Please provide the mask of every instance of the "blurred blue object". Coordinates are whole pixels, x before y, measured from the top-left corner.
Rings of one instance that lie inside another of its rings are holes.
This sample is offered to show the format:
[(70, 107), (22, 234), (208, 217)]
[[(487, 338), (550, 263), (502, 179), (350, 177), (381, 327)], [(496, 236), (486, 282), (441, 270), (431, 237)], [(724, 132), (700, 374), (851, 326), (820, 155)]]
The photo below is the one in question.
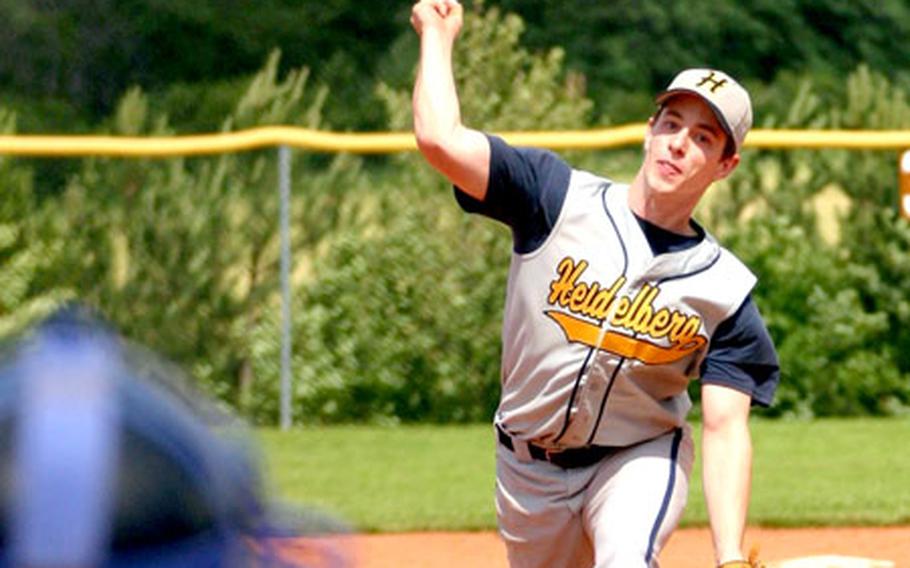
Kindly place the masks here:
[[(0, 566), (72, 568), (105, 567), (173, 567), (298, 566), (274, 544), (288, 538), (344, 532), (342, 526), (325, 517), (280, 516), (267, 502), (252, 446), (240, 422), (191, 389), (178, 368), (141, 347), (128, 343), (100, 319), (81, 306), (69, 306), (47, 319), (7, 352), (0, 374), (0, 495), (4, 510), (0, 544)], [(322, 540), (318, 550), (311, 551), (307, 566), (348, 566), (342, 550)]]

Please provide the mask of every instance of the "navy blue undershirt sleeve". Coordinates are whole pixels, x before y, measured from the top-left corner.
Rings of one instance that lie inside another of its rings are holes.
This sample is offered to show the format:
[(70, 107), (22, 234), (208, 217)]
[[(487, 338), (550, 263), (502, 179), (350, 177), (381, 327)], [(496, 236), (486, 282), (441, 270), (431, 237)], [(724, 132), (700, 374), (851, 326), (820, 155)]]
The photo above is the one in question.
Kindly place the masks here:
[[(702, 384), (717, 384), (736, 389), (751, 396), (753, 404), (769, 406), (773, 400), (780, 376), (779, 364), (775, 348), (762, 318), (750, 294), (737, 311), (719, 325), (712, 336), (709, 351), (699, 370)], [(682, 250), (697, 245), (704, 237), (704, 231), (698, 224), (691, 222), (696, 235), (683, 235), (668, 231), (635, 215), (655, 255)]]
[(571, 174), (571, 167), (553, 152), (534, 148), (517, 148), (509, 145), (499, 137), (488, 135), (491, 150), (489, 180), (487, 192), (483, 201), (473, 198), (456, 187), (455, 194), (459, 205), (467, 212), (480, 214), (502, 222), (511, 228), (513, 236), (513, 247), (516, 253), (527, 253), (537, 249), (547, 238), (556, 222), (565, 199)]
[(733, 315), (718, 326), (711, 340), (709, 351), (701, 366), (701, 383), (706, 384), (715, 384), (729, 387), (750, 395), (754, 404), (768, 407), (772, 402), (781, 375), (777, 354), (770, 336), (758, 310), (750, 295)]

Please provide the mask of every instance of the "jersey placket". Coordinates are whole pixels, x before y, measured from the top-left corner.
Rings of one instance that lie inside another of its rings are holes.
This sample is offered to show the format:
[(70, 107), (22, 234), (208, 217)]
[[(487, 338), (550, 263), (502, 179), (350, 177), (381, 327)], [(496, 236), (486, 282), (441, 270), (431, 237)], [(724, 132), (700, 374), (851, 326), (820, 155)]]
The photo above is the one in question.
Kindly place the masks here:
[(569, 415), (568, 424), (563, 434), (557, 441), (568, 447), (588, 446), (592, 441), (603, 418), (610, 393), (618, 378), (626, 358), (608, 351), (602, 348), (604, 338), (608, 332), (621, 333), (626, 332), (611, 324), (619, 303), (618, 298), (623, 296), (634, 297), (643, 285), (635, 279), (630, 281), (617, 292), (617, 299), (611, 305), (600, 324), (600, 332), (588, 360), (588, 364), (580, 379)]

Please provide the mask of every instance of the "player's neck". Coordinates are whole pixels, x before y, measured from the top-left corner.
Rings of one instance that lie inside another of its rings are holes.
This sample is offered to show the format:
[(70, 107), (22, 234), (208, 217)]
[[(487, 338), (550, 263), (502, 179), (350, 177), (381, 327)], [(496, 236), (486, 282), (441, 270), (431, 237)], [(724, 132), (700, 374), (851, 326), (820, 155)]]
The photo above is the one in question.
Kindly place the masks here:
[(697, 235), (690, 222), (695, 204), (671, 194), (659, 194), (648, 187), (640, 171), (629, 187), (628, 204), (631, 210), (640, 218), (668, 231), (683, 235)]

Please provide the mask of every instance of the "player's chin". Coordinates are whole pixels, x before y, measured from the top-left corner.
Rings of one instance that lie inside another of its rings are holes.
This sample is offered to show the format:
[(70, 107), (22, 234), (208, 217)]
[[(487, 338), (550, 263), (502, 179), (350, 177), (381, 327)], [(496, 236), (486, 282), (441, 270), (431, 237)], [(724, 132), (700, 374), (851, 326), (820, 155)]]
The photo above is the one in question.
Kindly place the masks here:
[(657, 194), (666, 194), (675, 193), (682, 184), (683, 179), (681, 175), (673, 175), (669, 176), (659, 174), (655, 174), (650, 177), (648, 185), (652, 193)]

